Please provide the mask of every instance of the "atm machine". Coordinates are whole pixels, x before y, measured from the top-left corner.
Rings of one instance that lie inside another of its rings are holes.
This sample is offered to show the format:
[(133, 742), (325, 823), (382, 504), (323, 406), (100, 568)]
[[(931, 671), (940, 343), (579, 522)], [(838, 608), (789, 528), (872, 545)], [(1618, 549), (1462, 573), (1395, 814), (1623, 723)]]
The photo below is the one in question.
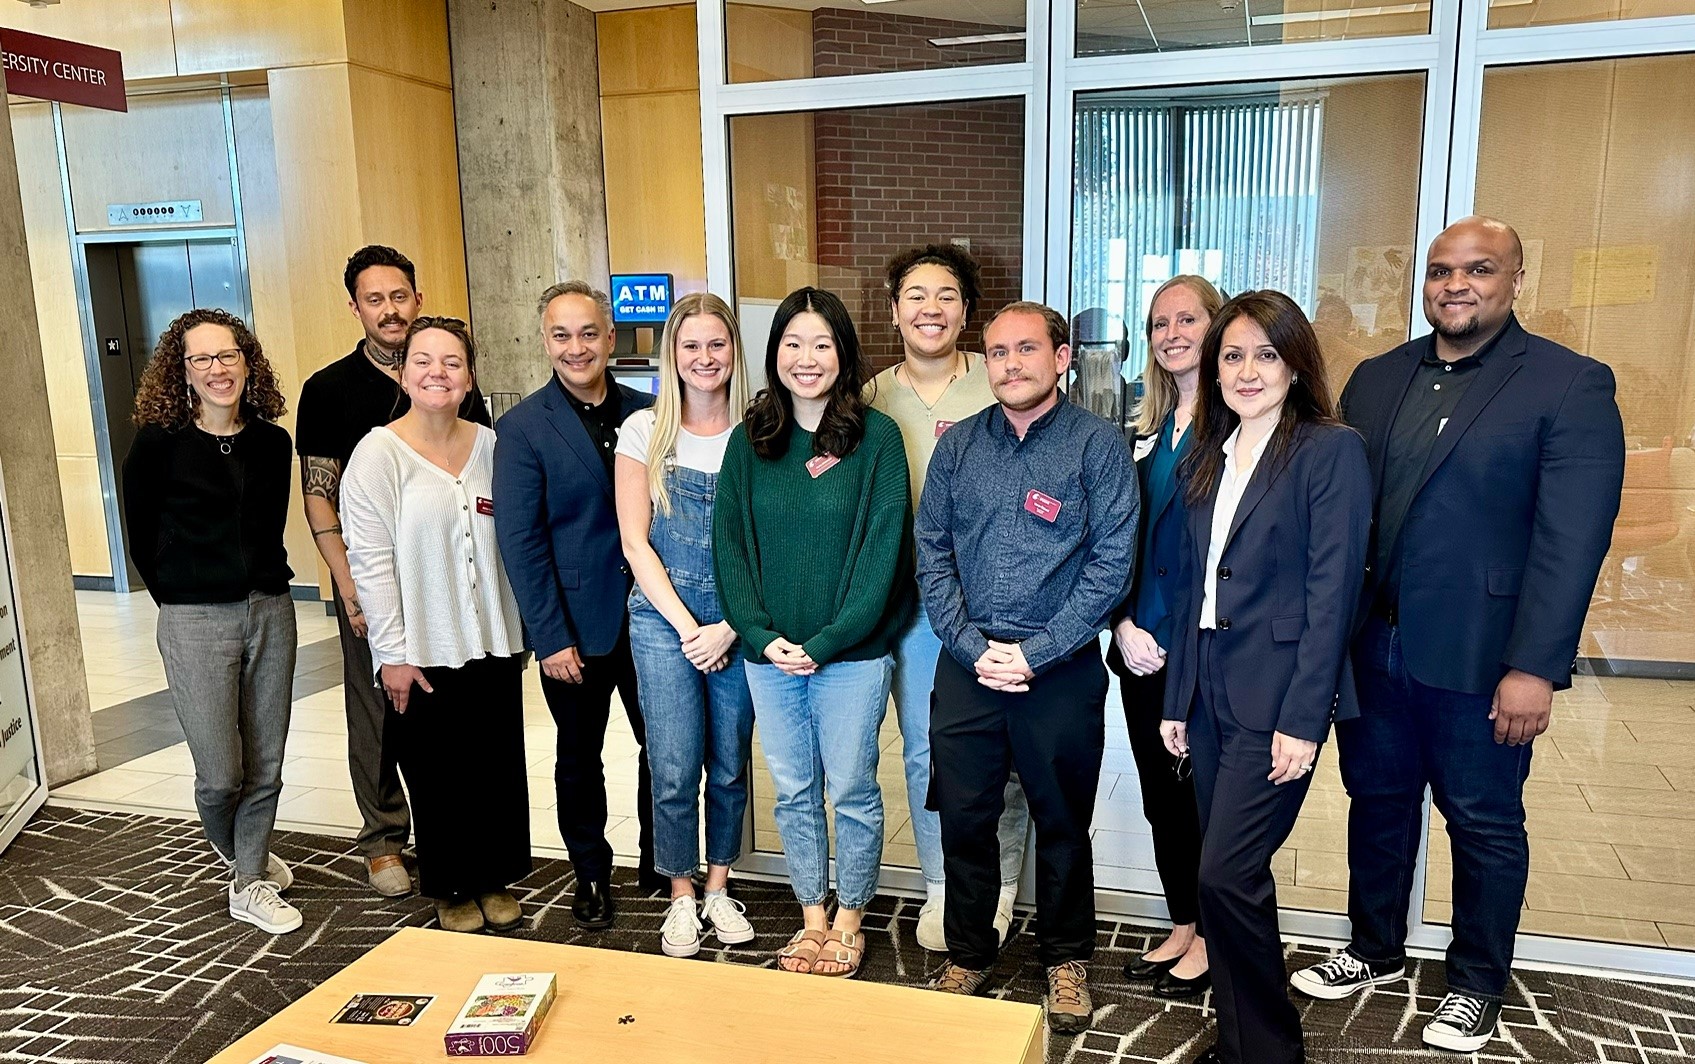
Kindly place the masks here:
[(658, 394), (658, 348), (664, 325), (670, 313), (675, 295), (672, 274), (613, 274), (610, 290), (615, 330), (615, 345), (609, 369), (614, 379), (638, 391)]

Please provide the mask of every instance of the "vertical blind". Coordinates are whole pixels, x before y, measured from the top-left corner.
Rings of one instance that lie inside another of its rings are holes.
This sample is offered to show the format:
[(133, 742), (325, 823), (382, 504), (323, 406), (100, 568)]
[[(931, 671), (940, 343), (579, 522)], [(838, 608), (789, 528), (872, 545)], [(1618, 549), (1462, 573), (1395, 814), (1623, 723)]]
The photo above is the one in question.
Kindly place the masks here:
[[(1136, 336), (1154, 288), (1176, 273), (1200, 273), (1229, 293), (1255, 288), (1279, 288), (1311, 312), (1316, 294), (1316, 257), (1323, 99), (1317, 94), (1269, 99), (1125, 100), (1080, 101), (1076, 115), (1073, 310), (1102, 307), (1115, 330), (1121, 322)], [(1126, 377), (1139, 373), (1144, 354), (1132, 343)]]

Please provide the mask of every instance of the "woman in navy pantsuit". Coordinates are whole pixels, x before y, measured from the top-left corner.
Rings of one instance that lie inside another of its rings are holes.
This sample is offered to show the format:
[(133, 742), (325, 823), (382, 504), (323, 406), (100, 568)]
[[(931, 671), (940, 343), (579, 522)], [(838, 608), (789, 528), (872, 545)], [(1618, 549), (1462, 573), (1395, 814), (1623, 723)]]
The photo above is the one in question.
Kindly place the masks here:
[(1271, 860), (1294, 824), (1332, 719), (1358, 715), (1347, 650), (1366, 565), (1372, 503), (1370, 474), (1361, 437), (1337, 421), (1317, 340), (1300, 307), (1277, 291), (1244, 292), (1220, 308), (1202, 344), (1200, 389), (1190, 452), (1180, 468), (1189, 513), (1183, 543), (1162, 735), (1173, 754), (1192, 758), (1202, 832), (1199, 896), (1218, 1014), (1219, 1040), (1198, 1059), (1205, 1064), (1291, 1064), (1305, 1059), (1299, 1016), (1287, 996)]

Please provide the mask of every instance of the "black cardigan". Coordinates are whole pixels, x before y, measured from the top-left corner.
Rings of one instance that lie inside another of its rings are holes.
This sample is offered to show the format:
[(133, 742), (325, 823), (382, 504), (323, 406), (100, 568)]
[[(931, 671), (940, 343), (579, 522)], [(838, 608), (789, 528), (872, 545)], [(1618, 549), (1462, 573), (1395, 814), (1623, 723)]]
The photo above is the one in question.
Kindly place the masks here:
[(292, 575), (283, 541), (291, 490), (292, 443), (286, 429), (255, 419), (229, 440), (231, 454), (221, 454), (219, 439), (193, 426), (175, 431), (148, 425), (139, 431), (123, 466), (126, 518), (131, 558), (156, 602), (163, 604), (204, 604), (242, 601), (252, 592), (287, 593)]

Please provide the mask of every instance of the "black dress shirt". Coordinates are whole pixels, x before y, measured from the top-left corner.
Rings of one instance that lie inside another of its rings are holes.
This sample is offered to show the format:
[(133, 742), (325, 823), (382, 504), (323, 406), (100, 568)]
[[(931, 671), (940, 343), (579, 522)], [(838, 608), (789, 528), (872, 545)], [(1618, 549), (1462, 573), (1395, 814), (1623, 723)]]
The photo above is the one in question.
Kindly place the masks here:
[(1400, 573), (1400, 532), (1423, 477), (1430, 453), (1443, 428), (1500, 338), (1504, 328), (1473, 354), (1448, 362), (1437, 356), (1434, 334), (1426, 339), (1423, 354), (1394, 420), (1389, 440), (1377, 508), (1378, 524), (1374, 563), (1382, 576), (1380, 606), (1394, 606), (1398, 600)]
[(578, 415), (601, 456), (609, 477), (612, 476), (619, 429), (625, 417), (621, 393), (609, 376), (606, 381), (606, 395), (599, 404), (587, 404), (571, 393), (555, 374), (553, 383)]

